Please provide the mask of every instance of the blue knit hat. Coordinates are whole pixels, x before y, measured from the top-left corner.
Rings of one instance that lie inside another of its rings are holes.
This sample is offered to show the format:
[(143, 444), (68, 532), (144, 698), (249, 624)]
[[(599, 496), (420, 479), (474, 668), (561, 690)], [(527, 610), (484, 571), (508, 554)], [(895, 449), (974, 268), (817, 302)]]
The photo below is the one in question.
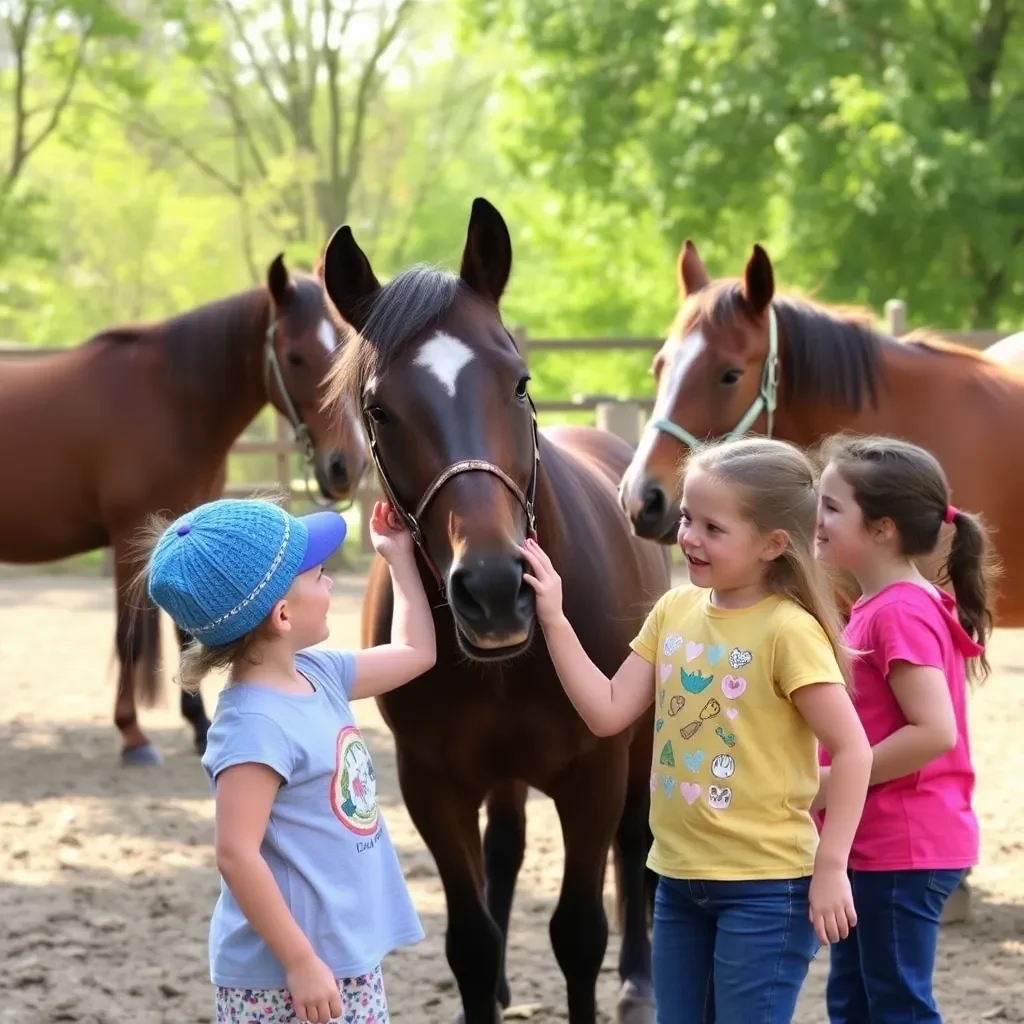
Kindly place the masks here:
[(218, 646), (238, 639), (259, 625), (286, 593), (297, 576), (323, 562), (343, 543), (348, 527), (343, 517), (330, 510), (296, 518), (272, 502), (250, 499), (220, 499), (201, 505), (180, 517), (167, 528), (156, 545), (150, 561), (148, 591), (155, 603), (168, 613), (177, 626), (206, 646)]

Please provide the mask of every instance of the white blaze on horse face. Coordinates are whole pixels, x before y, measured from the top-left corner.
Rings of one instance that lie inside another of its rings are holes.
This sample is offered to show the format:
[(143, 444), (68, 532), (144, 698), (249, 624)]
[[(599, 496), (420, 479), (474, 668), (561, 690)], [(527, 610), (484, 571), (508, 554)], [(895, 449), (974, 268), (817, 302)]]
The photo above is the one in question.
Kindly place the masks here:
[(422, 345), (413, 363), (423, 367), (444, 387), (450, 397), (455, 397), (458, 378), (461, 372), (473, 359), (473, 353), (464, 342), (455, 337), (443, 332), (439, 332)]
[(332, 355), (337, 347), (337, 336), (333, 326), (330, 321), (326, 319), (322, 319), (318, 328), (318, 337), (328, 353)]
[(702, 331), (693, 330), (673, 346), (673, 354), (670, 364), (664, 368), (653, 412), (652, 418), (671, 419), (671, 413), (687, 373), (700, 351), (704, 343)]
[[(671, 413), (676, 403), (679, 391), (691, 366), (699, 353), (704, 343), (702, 331), (694, 330), (672, 345), (670, 351), (672, 355), (662, 371), (657, 395), (650, 419), (672, 419)], [(645, 464), (651, 453), (653, 446), (664, 433), (649, 426), (642, 435), (631, 465), (638, 466)]]

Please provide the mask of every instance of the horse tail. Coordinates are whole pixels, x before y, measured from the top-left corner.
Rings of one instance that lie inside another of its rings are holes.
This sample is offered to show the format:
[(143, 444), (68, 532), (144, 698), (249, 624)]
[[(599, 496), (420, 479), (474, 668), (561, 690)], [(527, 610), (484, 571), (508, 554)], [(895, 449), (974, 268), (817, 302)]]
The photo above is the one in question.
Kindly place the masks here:
[(129, 676), (133, 693), (139, 706), (153, 707), (162, 696), (161, 647), (159, 610), (138, 580), (132, 580), (120, 602), (116, 642), (116, 653), (121, 663), (122, 678)]
[(162, 696), (163, 680), (161, 669), (161, 642), (159, 608), (147, 597), (146, 604), (139, 616), (141, 623), (141, 645), (138, 658), (133, 667), (133, 686), (139, 703), (144, 707), (153, 707)]

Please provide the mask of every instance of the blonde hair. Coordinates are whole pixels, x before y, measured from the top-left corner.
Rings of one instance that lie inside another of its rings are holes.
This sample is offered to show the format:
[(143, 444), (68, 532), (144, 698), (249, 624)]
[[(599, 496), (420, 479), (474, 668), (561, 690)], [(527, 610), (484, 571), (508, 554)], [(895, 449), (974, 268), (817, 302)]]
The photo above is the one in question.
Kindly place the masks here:
[[(265, 620), (240, 638), (222, 645), (206, 645), (192, 637), (182, 645), (177, 683), (188, 693), (198, 693), (203, 679), (214, 671), (231, 668), (243, 662), (255, 665), (260, 663), (256, 647), (268, 637), (268, 619)], [(134, 559), (141, 565), (129, 583), (128, 598), (132, 605), (140, 609), (153, 602), (147, 593), (151, 558), (158, 541), (177, 518), (164, 513), (156, 513), (148, 516), (144, 524), (136, 533), (131, 550)], [(259, 500), (271, 501), (276, 504), (283, 504), (287, 497), (277, 489), (269, 489), (258, 495)]]
[(691, 454), (683, 473), (698, 469), (712, 478), (737, 489), (742, 513), (762, 535), (781, 530), (788, 536), (786, 549), (766, 566), (766, 583), (773, 592), (796, 603), (816, 619), (826, 634), (848, 687), (852, 685), (850, 652), (841, 640), (843, 622), (836, 599), (835, 582), (814, 553), (818, 498), (815, 466), (801, 450), (788, 442), (758, 437), (711, 442)]

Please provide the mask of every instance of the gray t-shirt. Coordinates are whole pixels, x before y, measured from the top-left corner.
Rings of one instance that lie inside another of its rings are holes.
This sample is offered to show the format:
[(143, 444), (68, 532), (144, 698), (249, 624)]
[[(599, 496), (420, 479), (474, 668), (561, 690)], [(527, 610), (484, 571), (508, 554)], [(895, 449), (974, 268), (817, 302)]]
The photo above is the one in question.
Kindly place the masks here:
[[(317, 953), (339, 979), (369, 973), (392, 950), (419, 941), (424, 934), (376, 798), (375, 772), (370, 754), (352, 716), (347, 697), (355, 669), (351, 653), (314, 648), (297, 654), (296, 667), (316, 688), (309, 694), (285, 694), (252, 682), (224, 687), (219, 698), (202, 763), (211, 780), (231, 765), (255, 761), (272, 767), (284, 780), (273, 803), (261, 850), (295, 919)], [(248, 923), (222, 878), (220, 895), (212, 915), (209, 937), (210, 974), (214, 985), (237, 988), (285, 988), (286, 974), (276, 956)]]

